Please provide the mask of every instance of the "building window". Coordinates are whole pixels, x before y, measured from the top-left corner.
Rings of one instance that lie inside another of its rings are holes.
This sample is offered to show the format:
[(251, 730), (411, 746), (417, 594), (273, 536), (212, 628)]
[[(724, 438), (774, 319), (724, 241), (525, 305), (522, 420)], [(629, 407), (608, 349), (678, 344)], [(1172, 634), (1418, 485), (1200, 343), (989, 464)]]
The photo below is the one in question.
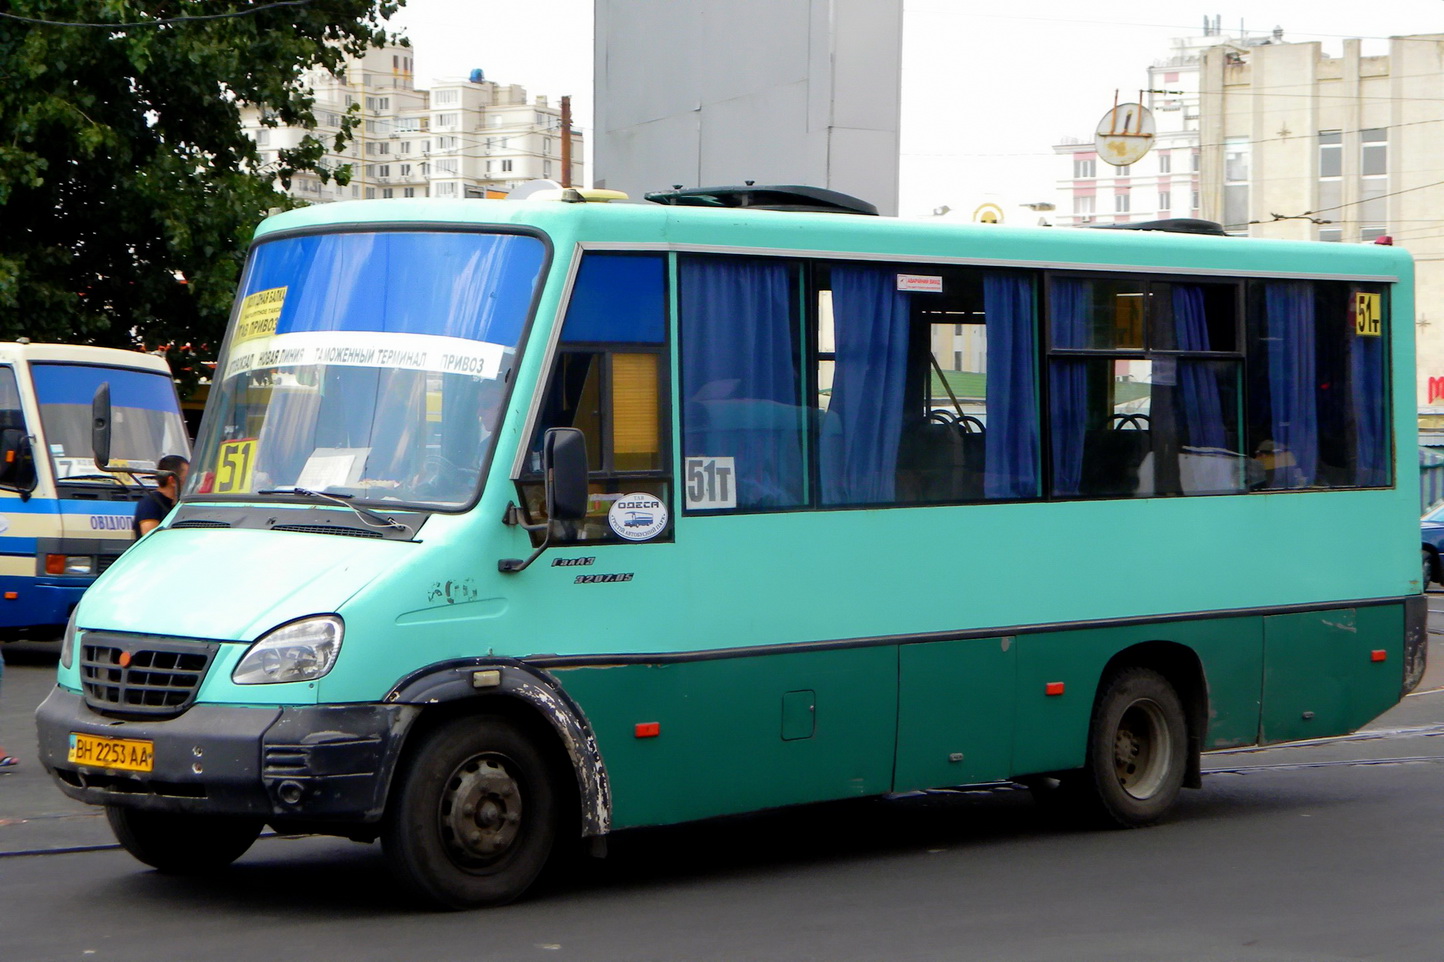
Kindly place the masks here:
[(1225, 231), (1237, 233), (1248, 232), (1250, 143), (1244, 138), (1228, 138), (1224, 146), (1224, 193), (1223, 216)]
[(1095, 195), (1075, 195), (1073, 199), (1073, 214), (1082, 222), (1091, 222), (1095, 213)]
[(456, 126), (458, 122), (459, 116), (457, 112), (437, 113), (435, 120), (435, 126), (439, 128), (447, 128)]
[(1126, 213), (1130, 211), (1130, 192), (1126, 190), (1119, 191), (1114, 194), (1115, 206), (1115, 212), (1120, 213)]
[(444, 182), (435, 185), (435, 196), (442, 197), (453, 197), (457, 196), (457, 186), (455, 182)]
[(410, 153), (412, 144), (408, 141), (404, 141), (399, 144), (398, 152), (404, 154)]
[(1084, 179), (1096, 177), (1096, 159), (1091, 157), (1081, 157), (1075, 156), (1073, 163), (1073, 175), (1075, 179)]
[(1318, 170), (1317, 195), (1314, 210), (1318, 212), (1326, 212), (1335, 210), (1342, 205), (1342, 131), (1322, 131), (1317, 134), (1318, 142), (1317, 154)]
[(403, 197), (412, 198), (416, 196), (415, 188), (411, 187), (403, 188)]
[(377, 175), (381, 177), (390, 177), (390, 165), (381, 165), (376, 168)]
[(513, 168), (513, 161), (510, 159), (501, 160), (501, 172), (510, 172)]
[(1158, 196), (1158, 210), (1161, 212), (1166, 212), (1171, 210), (1171, 192), (1167, 191), (1159, 191)]
[(1123, 165), (1115, 168), (1115, 176), (1120, 177), (1127, 177), (1131, 175), (1131, 165)]
[(382, 199), (392, 199), (394, 195), (394, 191), (393, 188), (383, 188), (381, 192)]
[(262, 128), (256, 132), (256, 144), (263, 147), (269, 145), (270, 141), (270, 129)]
[(1169, 152), (1160, 152), (1158, 155), (1158, 169), (1160, 173), (1171, 173), (1171, 156)]
[(543, 166), (543, 178), (550, 178), (552, 175), (552, 165), (550, 161), (544, 161)]
[(365, 187), (364, 194), (365, 199), (375, 199), (376, 195), (376, 188), (372, 187)]
[(452, 105), (458, 103), (459, 95), (459, 91), (455, 89), (443, 89), (439, 90), (434, 90), (432, 94), (432, 103), (435, 105)]
[(457, 147), (458, 138), (454, 137), (440, 137), (436, 138), (436, 146), (439, 151), (452, 150)]
[(1388, 181), (1387, 173), (1388, 151), (1387, 130), (1382, 128), (1361, 130), (1360, 135), (1360, 171), (1361, 177), (1359, 214), (1361, 240), (1372, 240), (1386, 233)]
[(365, 105), (368, 111), (382, 111), (389, 110), (389, 97), (366, 97)]

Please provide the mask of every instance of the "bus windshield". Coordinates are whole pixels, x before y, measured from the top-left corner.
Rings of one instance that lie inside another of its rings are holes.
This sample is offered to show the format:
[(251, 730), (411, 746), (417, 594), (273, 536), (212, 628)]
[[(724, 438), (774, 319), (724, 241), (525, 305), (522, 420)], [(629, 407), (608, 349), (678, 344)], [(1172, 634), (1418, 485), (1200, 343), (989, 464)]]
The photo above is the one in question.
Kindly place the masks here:
[(92, 451), (92, 402), (98, 386), (109, 382), (112, 408), (112, 459), (155, 461), (168, 454), (188, 455), (189, 447), (184, 422), (178, 406), (174, 384), (167, 375), (156, 372), (91, 365), (45, 362), (34, 362), (31, 368), (44, 434), (55, 469), (55, 478), (111, 482), (112, 476), (98, 473)]
[(288, 237), (260, 244), (252, 253), (212, 401), (198, 441), (197, 469), (190, 474), (189, 494), (268, 495), (301, 489), (352, 498), (446, 508), (464, 505), (474, 497), (497, 430), (520, 340), (546, 256), (543, 241), (530, 235), (450, 231), (375, 231)]

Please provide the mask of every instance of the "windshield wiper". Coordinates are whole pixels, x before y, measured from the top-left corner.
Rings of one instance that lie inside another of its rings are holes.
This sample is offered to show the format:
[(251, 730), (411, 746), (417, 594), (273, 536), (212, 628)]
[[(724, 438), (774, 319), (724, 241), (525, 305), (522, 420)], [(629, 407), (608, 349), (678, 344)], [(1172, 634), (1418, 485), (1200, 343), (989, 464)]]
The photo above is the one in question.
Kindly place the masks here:
[(349, 499), (355, 496), (348, 493), (324, 493), (296, 486), (287, 488), (263, 489), (255, 493), (262, 494), (293, 494), (299, 496), (330, 501), (349, 508), (365, 522), (373, 526), (397, 528), (410, 532), (409, 526), (392, 518), (351, 503)]

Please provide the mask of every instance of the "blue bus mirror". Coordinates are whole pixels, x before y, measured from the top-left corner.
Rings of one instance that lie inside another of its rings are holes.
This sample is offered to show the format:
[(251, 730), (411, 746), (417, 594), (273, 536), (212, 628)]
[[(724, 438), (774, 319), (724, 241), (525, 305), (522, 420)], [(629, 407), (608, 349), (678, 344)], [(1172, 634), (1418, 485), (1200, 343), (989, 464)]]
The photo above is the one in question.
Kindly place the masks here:
[(22, 501), (27, 500), (37, 484), (32, 445), (24, 429), (15, 427), (0, 428), (0, 487), (10, 488), (20, 493)]
[(109, 382), (102, 382), (97, 388), (92, 401), (92, 444), (95, 463), (98, 469), (103, 470), (110, 462), (111, 439), (111, 419), (112, 415)]

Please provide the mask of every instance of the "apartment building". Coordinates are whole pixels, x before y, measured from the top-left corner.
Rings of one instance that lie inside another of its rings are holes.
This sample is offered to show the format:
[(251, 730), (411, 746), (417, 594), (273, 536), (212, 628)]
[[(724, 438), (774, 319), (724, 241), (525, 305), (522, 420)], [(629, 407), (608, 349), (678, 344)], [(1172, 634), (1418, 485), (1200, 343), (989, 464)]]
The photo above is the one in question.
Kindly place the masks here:
[[(488, 80), (479, 68), (464, 78), (437, 79), (428, 90), (415, 88), (411, 47), (388, 46), (369, 50), (362, 58), (349, 58), (340, 77), (314, 70), (307, 79), (315, 93), (315, 136), (332, 148), (343, 118), (354, 109), (361, 123), (343, 151), (329, 150), (321, 165), (333, 170), (349, 164), (353, 175), (345, 187), (305, 172), (293, 178), (289, 193), (312, 203), (361, 198), (443, 197), (448, 198), (502, 196), (521, 183), (542, 178), (570, 184), (583, 184), (582, 134), (571, 129), (570, 171), (562, 171), (563, 110), (542, 95), (529, 100), (525, 87)], [(259, 110), (249, 109), (242, 114), (247, 130), (256, 141), (264, 163), (276, 164), (279, 151), (298, 145), (306, 131), (292, 128), (264, 126)]]
[(1230, 232), (1256, 236), (1352, 243), (1391, 243), (1409, 249), (1416, 263), (1416, 312), (1414, 318), (1396, 317), (1396, 323), (1415, 323), (1418, 347), (1417, 392), (1422, 425), (1444, 424), (1444, 115), (1444, 33), (1391, 38), (1385, 55), (1364, 55), (1361, 40), (1344, 40), (1340, 56), (1327, 55), (1319, 43), (1279, 44), (1240, 50), (1221, 48), (1206, 51), (1201, 70), (1201, 216), (1224, 223)]

